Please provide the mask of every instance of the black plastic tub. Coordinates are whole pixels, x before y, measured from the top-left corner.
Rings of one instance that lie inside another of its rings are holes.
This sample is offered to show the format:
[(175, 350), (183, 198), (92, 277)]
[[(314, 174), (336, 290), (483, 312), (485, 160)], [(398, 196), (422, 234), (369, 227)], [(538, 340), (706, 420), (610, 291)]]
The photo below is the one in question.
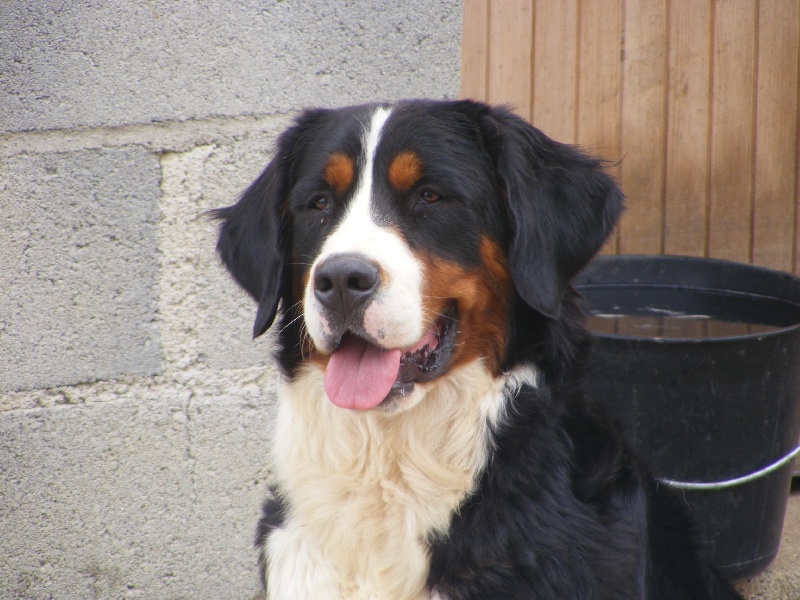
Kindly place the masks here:
[(622, 425), (631, 443), (648, 463), (655, 476), (680, 489), (697, 517), (702, 553), (731, 579), (748, 577), (766, 567), (777, 554), (792, 474), (790, 455), (797, 446), (800, 429), (800, 279), (767, 269), (712, 259), (664, 256), (606, 256), (597, 258), (579, 277), (576, 285), (585, 299), (590, 328), (596, 336), (588, 377), (588, 394), (605, 405)]

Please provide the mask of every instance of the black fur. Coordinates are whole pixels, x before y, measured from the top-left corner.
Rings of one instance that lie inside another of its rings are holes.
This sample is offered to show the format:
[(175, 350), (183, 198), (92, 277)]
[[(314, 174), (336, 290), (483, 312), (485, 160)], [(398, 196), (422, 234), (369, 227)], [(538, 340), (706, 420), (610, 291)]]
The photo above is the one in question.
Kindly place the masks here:
[[(287, 506), (275, 488), (271, 487), (269, 496), (264, 502), (262, 508), (262, 515), (258, 523), (255, 540), (256, 547), (261, 548), (265, 546), (270, 532), (281, 525), (285, 521), (287, 513)], [(262, 554), (259, 558), (259, 568), (262, 584), (265, 589), (267, 584), (266, 577), (266, 567), (265, 556)]]
[[(508, 392), (508, 417), (493, 433), (493, 452), (473, 494), (454, 512), (448, 534), (430, 539), (429, 587), (448, 599), (731, 600), (741, 597), (700, 560), (692, 540), (692, 523), (685, 507), (669, 489), (652, 481), (614, 427), (597, 407), (588, 406), (581, 390), (583, 369), (590, 344), (570, 281), (606, 240), (622, 209), (623, 197), (599, 160), (552, 140), (507, 110), (472, 102), (405, 101), (395, 106), (383, 135), (394, 150), (411, 148), (427, 166), (424, 184), (435, 189), (446, 201), (431, 209), (411, 204), (391, 189), (379, 189), (381, 218), (401, 231), (408, 244), (465, 265), (477, 265), (479, 236), (490, 236), (506, 253), (515, 290), (509, 315), (510, 336), (501, 367), (505, 370), (531, 362), (542, 372), (543, 385)], [(293, 291), (294, 277), (302, 277), (337, 218), (307, 212), (308, 199), (321, 189), (316, 176), (326, 155), (352, 143), (374, 106), (306, 112), (278, 141), (276, 157), (234, 206), (214, 212), (223, 221), (217, 249), (230, 272), (258, 303), (253, 335), (258, 336), (272, 324), (281, 303), (278, 361), (285, 375), (293, 378), (302, 358), (300, 347), (302, 320)], [(284, 517), (286, 508), (276, 493), (267, 503), (256, 541), (260, 546)], [(345, 204), (347, 197), (330, 199)]]

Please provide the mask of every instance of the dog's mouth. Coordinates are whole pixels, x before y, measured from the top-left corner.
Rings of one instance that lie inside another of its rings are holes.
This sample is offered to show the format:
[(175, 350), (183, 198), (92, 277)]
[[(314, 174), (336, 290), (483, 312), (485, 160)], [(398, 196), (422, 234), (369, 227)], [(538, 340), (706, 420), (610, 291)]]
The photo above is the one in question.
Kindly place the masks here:
[(350, 332), (345, 333), (329, 359), (324, 378), (324, 387), (329, 398), (336, 406), (356, 410), (370, 410), (389, 400), (409, 395), (414, 389), (415, 383), (433, 380), (443, 374), (449, 365), (457, 332), (457, 317), (454, 307), (437, 319), (428, 329), (416, 344), (407, 349), (384, 349)]

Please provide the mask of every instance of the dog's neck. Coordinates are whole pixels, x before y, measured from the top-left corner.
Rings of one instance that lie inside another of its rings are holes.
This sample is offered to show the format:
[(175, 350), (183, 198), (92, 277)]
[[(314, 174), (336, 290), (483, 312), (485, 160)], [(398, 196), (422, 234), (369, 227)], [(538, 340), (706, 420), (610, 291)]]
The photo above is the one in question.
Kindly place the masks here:
[(447, 530), (453, 512), (474, 488), (486, 462), (491, 429), (502, 420), (507, 398), (523, 384), (536, 384), (537, 374), (532, 367), (494, 378), (478, 360), (431, 384), (422, 402), (407, 411), (393, 414), (348, 411), (333, 406), (324, 394), (322, 370), (310, 365), (294, 381), (282, 383), (273, 461), (278, 486), (289, 507), (282, 539), (294, 537), (297, 544), (317, 546), (333, 577), (353, 589), (339, 589), (342, 598), (356, 598), (368, 592), (382, 598), (415, 598), (424, 588), (428, 566), (427, 538)]

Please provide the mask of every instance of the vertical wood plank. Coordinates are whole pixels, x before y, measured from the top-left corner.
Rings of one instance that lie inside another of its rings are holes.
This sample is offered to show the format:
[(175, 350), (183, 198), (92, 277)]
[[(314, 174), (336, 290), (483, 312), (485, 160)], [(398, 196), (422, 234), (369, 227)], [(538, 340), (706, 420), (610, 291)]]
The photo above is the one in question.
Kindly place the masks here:
[(621, 231), (604, 251), (659, 252), (716, 256), (800, 273), (800, 65), (800, 5), (794, 0), (717, 0), (712, 3), (683, 0), (464, 0), (461, 96), (509, 103), (556, 139), (575, 142), (619, 165), (611, 169), (630, 198)]
[(795, 197), (795, 217), (794, 262), (793, 273), (800, 275), (800, 66), (798, 72), (797, 105), (795, 114), (798, 122), (797, 128), (795, 153), (796, 157), (795, 170), (796, 168)]
[(508, 103), (521, 116), (530, 120), (530, 103), (532, 96), (532, 84), (533, 0), (503, 0), (491, 3), (491, 12), (489, 22), (488, 99), (491, 103)]
[[(608, 169), (610, 173), (619, 181), (620, 139), (620, 57), (622, 49), (622, 0), (578, 0), (578, 72), (575, 125), (575, 137), (577, 144), (616, 165)], [(616, 253), (618, 244), (618, 232), (614, 232), (602, 250), (603, 254)]]
[(664, 231), (664, 250), (666, 254), (704, 255), (706, 246), (706, 217), (708, 202), (708, 157), (711, 26), (711, 4), (692, 0), (671, 0), (669, 15), (669, 84), (667, 92), (667, 122)]
[(463, 0), (462, 11), (461, 75), (459, 97), (483, 100), (487, 98), (488, 25), (489, 13), (489, 0)]
[(620, 158), (619, 150), (620, 92), (620, 69), (622, 0), (580, 0), (578, 7), (579, 34), (578, 43), (578, 93), (576, 111), (576, 139), (578, 144), (610, 161), (617, 162)]
[(795, 231), (795, 194), (797, 157), (798, 23), (800, 12), (797, 2), (776, 2), (762, 1), (759, 6), (755, 157), (752, 257), (754, 264), (791, 272), (793, 264), (792, 250)]
[(575, 120), (577, 61), (577, 0), (536, 0), (534, 11), (534, 44), (532, 122), (549, 136), (561, 142), (575, 143)]
[(623, 66), (622, 152), (624, 157), (621, 167), (621, 182), (623, 191), (628, 195), (628, 207), (620, 226), (619, 248), (622, 253), (658, 254), (662, 252), (664, 171), (665, 153), (665, 107), (667, 51), (667, 11), (666, 0), (636, 0), (625, 4), (624, 30), (625, 42)]
[(709, 256), (744, 262), (750, 262), (752, 247), (751, 242), (754, 129), (755, 42), (756, 4), (750, 0), (718, 0), (715, 5), (714, 20), (711, 150), (708, 249)]

